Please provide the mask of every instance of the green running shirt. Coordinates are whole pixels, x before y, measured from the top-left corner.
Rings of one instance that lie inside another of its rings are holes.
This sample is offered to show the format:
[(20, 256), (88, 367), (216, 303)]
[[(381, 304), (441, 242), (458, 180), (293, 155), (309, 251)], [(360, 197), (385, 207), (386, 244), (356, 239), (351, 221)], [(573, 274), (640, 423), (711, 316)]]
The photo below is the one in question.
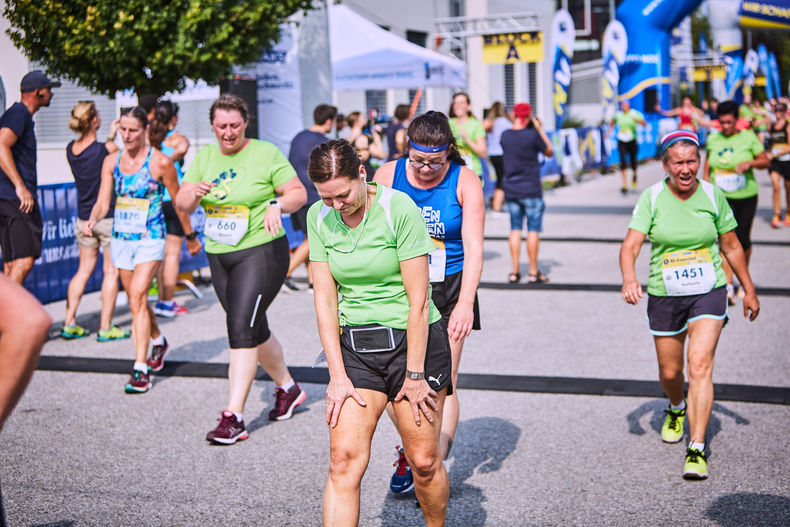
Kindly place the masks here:
[(751, 161), (759, 154), (764, 151), (764, 147), (754, 132), (750, 130), (744, 130), (726, 138), (722, 133), (718, 132), (710, 135), (707, 140), (707, 152), (711, 181), (723, 190), (727, 198), (734, 199), (742, 199), (749, 198), (758, 194), (758, 185), (752, 168), (740, 175), (733, 173), (739, 162)]
[[(377, 187), (376, 194), (364, 220), (353, 230), (343, 223), (339, 212), (319, 201), (310, 206), (307, 217), (311, 261), (328, 262), (332, 275), (339, 287), (338, 313), (340, 325), (378, 324), (398, 329), (406, 329), (409, 310), (409, 304), (400, 269), (400, 262), (427, 254), (434, 248), (420, 210), (405, 193), (371, 182)], [(435, 323), (441, 316), (431, 300), (430, 305), (429, 323)]]
[(726, 285), (726, 280), (722, 267), (718, 244), (718, 236), (734, 229), (738, 225), (722, 191), (708, 182), (698, 179), (698, 187), (695, 193), (685, 201), (678, 199), (667, 186), (666, 180), (653, 185), (642, 193), (633, 211), (633, 215), (629, 227), (650, 237), (651, 245), (650, 274), (648, 282), (648, 293), (655, 296), (668, 296), (663, 277), (664, 256), (670, 253), (692, 250), (705, 249), (709, 251), (716, 277), (714, 288)]

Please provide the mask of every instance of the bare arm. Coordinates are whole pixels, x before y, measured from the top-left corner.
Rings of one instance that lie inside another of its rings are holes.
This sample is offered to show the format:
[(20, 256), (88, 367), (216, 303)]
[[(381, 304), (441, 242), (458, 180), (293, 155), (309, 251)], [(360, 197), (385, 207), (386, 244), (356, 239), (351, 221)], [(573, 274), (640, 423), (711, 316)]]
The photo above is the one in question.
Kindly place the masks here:
[(307, 194), (306, 190), (298, 177), (294, 176), (284, 184), (274, 189), (278, 196), (277, 200), (280, 206), (267, 206), (263, 219), (264, 227), (270, 234), (277, 234), (282, 226), (281, 212), (291, 213), (298, 210), (307, 202)]
[(645, 239), (645, 234), (633, 229), (629, 229), (625, 239), (621, 247), (619, 259), (623, 282), (621, 293), (622, 297), (626, 303), (636, 305), (643, 294), (642, 288), (636, 277), (635, 268), (635, 263)]
[(18, 402), (33, 374), (42, 347), (47, 338), (47, 333), (52, 322), (51, 318), (35, 298), (26, 290), (5, 275), (0, 274), (0, 296), (3, 300), (0, 304), (0, 429)]
[(347, 398), (352, 397), (360, 406), (365, 406), (366, 402), (354, 387), (345, 370), (339, 339), (339, 333), (337, 303), (337, 285), (331, 273), (328, 262), (311, 262), (311, 268), (314, 290), (314, 303), (316, 314), (319, 337), (327, 360), (330, 378), (326, 393), (326, 423), (332, 428), (336, 427), (342, 406)]
[(17, 197), (20, 201), (20, 210), (28, 214), (33, 208), (35, 202), (33, 196), (25, 185), (23, 180), (18, 171), (13, 159), (13, 155), (11, 149), (17, 141), (18, 137), (14, 131), (6, 127), (0, 128), (0, 168), (7, 176), (14, 186)]
[(387, 154), (383, 146), (381, 136), (375, 129), (372, 133), (373, 141), (369, 145), (370, 152), (371, 156), (380, 159), (387, 159)]
[(185, 156), (189, 147), (189, 142), (186, 137), (179, 133), (175, 133), (166, 139), (167, 145), (174, 149), (169, 157), (175, 162), (183, 162)]
[(542, 124), (540, 120), (534, 116), (531, 116), (531, 118), (533, 125), (538, 132), (545, 145), (545, 149), (543, 151), (544, 155), (548, 157), (553, 157), (553, 147), (551, 142), (547, 135), (543, 129)]
[(736, 236), (734, 231), (730, 231), (719, 236), (719, 243), (722, 251), (739, 280), (744, 290), (745, 294), (743, 303), (744, 315), (751, 321), (755, 320), (759, 313), (760, 309), (759, 301), (756, 295), (755, 288), (749, 273), (745, 255), (741, 245)]
[(116, 153), (120, 150), (119, 146), (115, 142), (115, 138), (120, 125), (120, 119), (115, 119), (110, 126), (110, 131), (107, 140), (104, 144), (108, 152), (108, 153), (112, 154)]
[(376, 170), (373, 180), (374, 181), (384, 186), (391, 187), (393, 182), (396, 163), (396, 161), (391, 161), (381, 166)]
[(97, 200), (92, 209), (90, 217), (83, 225), (83, 232), (88, 236), (92, 236), (92, 230), (96, 223), (107, 215), (112, 198), (113, 190), (113, 173), (116, 155), (110, 153), (104, 160), (101, 171), (101, 182)]
[(464, 253), (463, 272), (458, 301), (450, 316), (448, 324), (448, 333), (451, 340), (458, 341), (463, 340), (471, 333), (474, 317), (473, 311), (474, 303), (482, 272), (483, 262), (483, 244), (485, 213), (484, 197), (479, 177), (466, 167), (462, 167), (458, 185), (459, 201), (462, 207), (462, 236)]
[(745, 161), (738, 164), (736, 168), (736, 172), (742, 173), (750, 169), (764, 169), (770, 167), (770, 159), (767, 152), (763, 151), (756, 156), (752, 161)]

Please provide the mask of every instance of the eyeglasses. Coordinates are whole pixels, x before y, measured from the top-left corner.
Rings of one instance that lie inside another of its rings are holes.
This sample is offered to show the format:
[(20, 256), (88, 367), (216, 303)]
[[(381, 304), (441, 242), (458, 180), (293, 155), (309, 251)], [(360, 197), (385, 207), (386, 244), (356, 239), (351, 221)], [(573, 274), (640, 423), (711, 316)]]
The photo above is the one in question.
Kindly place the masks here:
[(409, 163), (411, 167), (418, 171), (426, 166), (432, 171), (438, 171), (446, 164), (447, 158), (446, 156), (440, 163), (436, 162), (420, 162), (409, 158)]

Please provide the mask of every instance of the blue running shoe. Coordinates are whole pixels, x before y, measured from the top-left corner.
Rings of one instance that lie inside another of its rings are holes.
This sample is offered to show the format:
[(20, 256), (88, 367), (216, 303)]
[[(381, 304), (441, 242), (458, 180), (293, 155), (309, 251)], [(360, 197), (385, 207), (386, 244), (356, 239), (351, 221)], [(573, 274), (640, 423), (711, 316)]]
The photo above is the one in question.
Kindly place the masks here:
[(397, 446), (396, 450), (398, 454), (398, 458), (393, 465), (397, 468), (391, 479), (390, 484), (390, 488), (393, 493), (402, 494), (409, 492), (414, 488), (414, 483), (411, 469), (405, 457), (403, 447)]

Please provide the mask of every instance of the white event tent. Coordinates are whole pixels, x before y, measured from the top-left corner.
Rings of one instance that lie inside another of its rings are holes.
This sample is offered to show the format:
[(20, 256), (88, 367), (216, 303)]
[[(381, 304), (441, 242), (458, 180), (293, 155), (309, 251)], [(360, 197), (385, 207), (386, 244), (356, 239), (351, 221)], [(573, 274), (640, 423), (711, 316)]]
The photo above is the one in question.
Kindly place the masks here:
[(333, 89), (338, 90), (370, 90), (396, 88), (454, 87), (466, 87), (466, 64), (460, 60), (442, 55), (412, 43), (376, 25), (343, 4), (330, 6), (328, 10), (330, 50), (333, 76)]

